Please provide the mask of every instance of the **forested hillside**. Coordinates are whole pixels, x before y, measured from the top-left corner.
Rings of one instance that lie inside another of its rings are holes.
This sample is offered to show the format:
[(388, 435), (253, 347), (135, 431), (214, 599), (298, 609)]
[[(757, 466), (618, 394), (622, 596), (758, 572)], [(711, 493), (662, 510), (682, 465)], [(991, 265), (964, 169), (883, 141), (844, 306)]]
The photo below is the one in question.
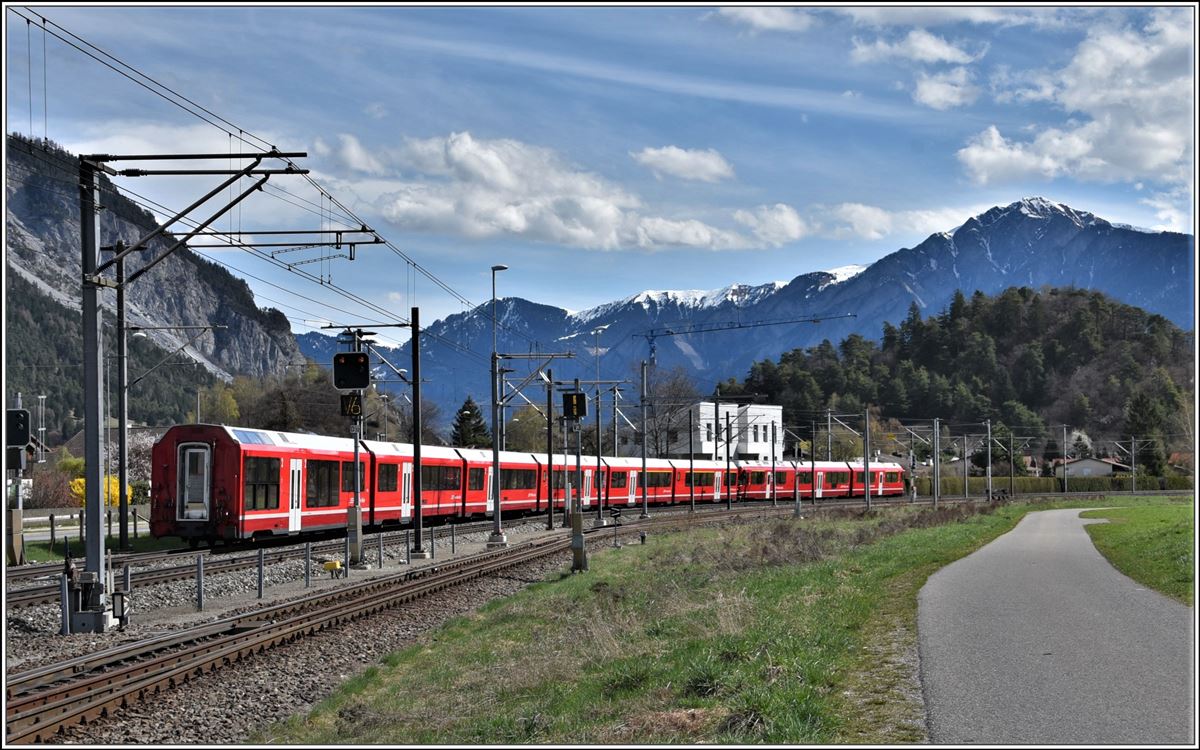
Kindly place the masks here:
[[(22, 394), (24, 408), (34, 409), (38, 395), (45, 395), (47, 443), (55, 446), (82, 428), (83, 397), (82, 374), (82, 322), (79, 310), (66, 308), (41, 292), (17, 273), (6, 275), (5, 302), (7, 323), (5, 343), (6, 393), (10, 400), (17, 392)], [(181, 354), (174, 356), (143, 339), (129, 337), (128, 381), (132, 382), (145, 373), (149, 373), (129, 389), (129, 416), (132, 421), (160, 425), (181, 421), (194, 404), (197, 389), (211, 385), (216, 378)], [(111, 315), (105, 315), (105, 348), (111, 416), (117, 417), (117, 398), (116, 343), (111, 334), (114, 321)]]
[(977, 422), (988, 418), (1021, 429), (1021, 433), (1053, 435), (1047, 426), (1065, 424), (1099, 439), (1123, 439), (1130, 435), (1159, 438), (1161, 450), (1191, 450), (1194, 426), (1193, 337), (1162, 317), (1115, 301), (1096, 291), (1011, 288), (992, 298), (977, 291), (969, 300), (960, 291), (943, 312), (924, 319), (915, 303), (899, 327), (885, 323), (880, 344), (854, 334), (835, 346), (827, 340), (815, 347), (787, 352), (777, 361), (758, 361), (742, 383), (732, 379), (721, 385), (721, 394), (758, 393), (768, 402), (783, 404), (785, 422), (802, 423), (830, 408), (835, 413), (860, 413), (868, 404), (884, 418)]

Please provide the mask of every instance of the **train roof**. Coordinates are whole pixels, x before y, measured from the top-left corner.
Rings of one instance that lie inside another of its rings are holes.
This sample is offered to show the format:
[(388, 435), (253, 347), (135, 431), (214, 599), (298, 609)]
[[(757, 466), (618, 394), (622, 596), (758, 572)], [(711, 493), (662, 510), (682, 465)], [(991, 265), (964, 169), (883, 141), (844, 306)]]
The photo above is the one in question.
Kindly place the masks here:
[[(353, 438), (249, 428), (223, 425), (219, 427), (234, 441), (240, 444), (328, 451), (352, 451), (354, 446)], [(463, 448), (444, 446), (422, 445), (422, 458), (443, 459), (465, 459), (472, 462), (490, 462), (492, 457), (491, 449)], [(362, 444), (377, 455), (413, 456), (413, 447), (410, 443), (363, 440)], [(534, 452), (499, 451), (501, 463), (524, 463), (545, 464), (545, 454)], [(686, 459), (661, 459), (647, 458), (646, 470), (659, 470), (670, 468), (687, 470), (690, 462)], [(641, 457), (617, 457), (603, 456), (602, 461), (607, 467), (640, 470), (642, 465)], [(853, 462), (831, 461), (816, 461), (815, 468), (828, 471), (849, 468), (862, 469), (861, 459)], [(697, 459), (690, 463), (698, 471), (725, 470), (725, 460)], [(770, 471), (772, 464), (768, 461), (734, 460), (730, 464), (734, 468)], [(792, 467), (802, 470), (814, 464), (814, 462), (778, 459), (775, 463), (776, 469)], [(575, 454), (555, 454), (553, 460), (556, 467), (575, 465)], [(871, 468), (902, 471), (904, 467), (899, 462), (871, 461)], [(583, 454), (580, 463), (595, 466), (595, 455)]]

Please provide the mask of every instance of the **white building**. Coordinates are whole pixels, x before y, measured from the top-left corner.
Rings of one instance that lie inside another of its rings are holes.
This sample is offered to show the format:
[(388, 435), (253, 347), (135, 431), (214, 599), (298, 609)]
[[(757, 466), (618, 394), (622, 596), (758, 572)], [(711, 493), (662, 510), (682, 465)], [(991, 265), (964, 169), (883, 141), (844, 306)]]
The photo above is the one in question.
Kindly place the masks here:
[[(691, 444), (694, 457), (724, 460), (728, 457), (734, 459), (759, 460), (769, 461), (772, 456), (772, 439), (774, 439), (776, 459), (782, 459), (784, 450), (784, 432), (782, 426), (782, 407), (777, 405), (754, 404), (744, 405), (722, 402), (718, 404), (706, 401), (698, 403), (678, 414), (673, 422), (671, 433), (674, 437), (668, 448), (668, 455), (674, 457), (687, 457), (689, 449), (687, 429), (688, 412), (692, 415), (693, 430)], [(732, 433), (732, 440), (726, 430), (727, 424)]]

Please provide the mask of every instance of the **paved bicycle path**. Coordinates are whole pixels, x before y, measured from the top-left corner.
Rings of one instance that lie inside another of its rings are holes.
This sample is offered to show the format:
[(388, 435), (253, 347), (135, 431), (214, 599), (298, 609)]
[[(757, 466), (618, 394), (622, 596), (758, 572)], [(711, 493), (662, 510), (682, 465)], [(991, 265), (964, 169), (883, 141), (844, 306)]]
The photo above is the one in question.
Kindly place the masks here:
[(1095, 520), (1079, 518), (1080, 509), (1031, 512), (1009, 533), (931, 576), (918, 597), (918, 629), (921, 673), (931, 741), (941, 744), (1157, 744), (1194, 743), (1194, 611), (1120, 574), (1096, 550), (1083, 526)]

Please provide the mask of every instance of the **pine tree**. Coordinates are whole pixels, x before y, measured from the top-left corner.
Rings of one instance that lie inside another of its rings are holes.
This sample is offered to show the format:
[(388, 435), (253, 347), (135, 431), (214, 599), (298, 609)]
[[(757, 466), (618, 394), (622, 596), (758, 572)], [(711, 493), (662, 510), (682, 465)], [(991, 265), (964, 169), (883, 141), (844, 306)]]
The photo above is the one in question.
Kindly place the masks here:
[(459, 447), (490, 448), (492, 444), (491, 435), (484, 420), (480, 409), (469, 395), (466, 400), (457, 411), (452, 429), (451, 440), (452, 445)]

